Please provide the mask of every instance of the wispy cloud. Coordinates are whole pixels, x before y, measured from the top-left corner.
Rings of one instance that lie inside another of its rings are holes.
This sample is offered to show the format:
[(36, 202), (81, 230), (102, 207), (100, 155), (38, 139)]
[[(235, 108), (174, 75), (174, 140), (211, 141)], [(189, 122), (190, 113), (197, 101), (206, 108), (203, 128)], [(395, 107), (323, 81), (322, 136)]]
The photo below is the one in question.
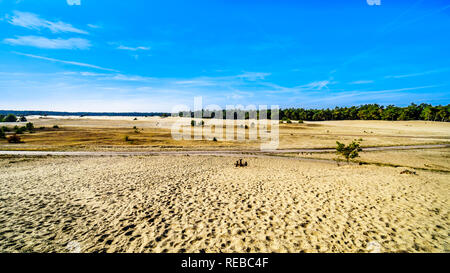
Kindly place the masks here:
[(93, 24), (87, 24), (88, 27), (94, 29), (98, 29), (102, 28), (102, 26)]
[(333, 84), (336, 82), (331, 82), (328, 80), (324, 80), (322, 81), (315, 81), (305, 84), (292, 87), (287, 87), (279, 85), (274, 83), (268, 82), (263, 83), (263, 85), (270, 88), (269, 90), (265, 90), (265, 93), (269, 94), (288, 93), (297, 94), (303, 92), (307, 92), (311, 91), (315, 92), (320, 91), (324, 89), (329, 89), (329, 85)]
[(420, 72), (407, 74), (397, 75), (390, 75), (384, 77), (386, 78), (404, 78), (420, 76), (432, 74), (446, 71), (450, 69), (450, 68), (441, 68), (443, 69), (439, 69), (433, 70)]
[(136, 51), (143, 50), (147, 51), (145, 50), (149, 50), (152, 48), (143, 46), (134, 47), (130, 47), (122, 45), (121, 45), (116, 48), (121, 50)]
[(28, 46), (40, 48), (53, 49), (82, 49), (80, 50), (89, 49), (91, 46), (89, 40), (78, 38), (60, 39), (62, 38), (53, 39), (49, 39), (45, 37), (37, 36), (21, 36), (14, 38), (8, 38), (3, 40), (5, 43), (16, 46)]
[(212, 86), (217, 85), (217, 82), (211, 79), (191, 79), (187, 80), (180, 80), (173, 82), (178, 85), (191, 86)]
[(261, 80), (266, 79), (264, 78), (271, 75), (271, 73), (257, 72), (244, 72), (243, 74), (236, 76), (239, 78), (240, 78), (252, 81)]
[(48, 29), (52, 32), (55, 33), (68, 32), (82, 34), (88, 34), (88, 32), (74, 27), (70, 24), (60, 21), (51, 21), (40, 18), (39, 16), (33, 13), (17, 11), (13, 11), (14, 15), (10, 16), (8, 14), (6, 18), (10, 24), (23, 27), (30, 29), (35, 29), (39, 30), (44, 29)]
[(359, 81), (355, 81), (348, 83), (351, 84), (367, 84), (375, 82), (372, 80), (357, 80)]
[(299, 86), (300, 88), (307, 89), (322, 90), (323, 88), (327, 88), (328, 90), (328, 84), (329, 86), (330, 82), (331, 81), (325, 80), (321, 81), (316, 81), (309, 83), (305, 85)]
[(105, 68), (99, 66), (83, 63), (71, 61), (62, 60), (51, 58), (35, 55), (17, 52), (13, 52), (16, 54), (32, 58), (44, 60), (48, 61), (61, 63), (78, 66), (85, 67), (102, 70), (106, 71), (119, 72), (119, 71), (113, 69)]
[(317, 106), (324, 107), (324, 105), (335, 105), (343, 103), (349, 104), (350, 103), (368, 103), (372, 100), (379, 101), (383, 99), (387, 99), (395, 97), (407, 96), (411, 96), (411, 93), (405, 91), (411, 91), (416, 90), (427, 89), (444, 86), (445, 85), (429, 85), (427, 86), (419, 86), (402, 88), (392, 89), (375, 90), (371, 91), (365, 90), (364, 91), (358, 90), (347, 91), (332, 93), (328, 94), (328, 96), (309, 96), (312, 94), (304, 94), (300, 97), (291, 97), (294, 99), (302, 99), (306, 102), (311, 105)]

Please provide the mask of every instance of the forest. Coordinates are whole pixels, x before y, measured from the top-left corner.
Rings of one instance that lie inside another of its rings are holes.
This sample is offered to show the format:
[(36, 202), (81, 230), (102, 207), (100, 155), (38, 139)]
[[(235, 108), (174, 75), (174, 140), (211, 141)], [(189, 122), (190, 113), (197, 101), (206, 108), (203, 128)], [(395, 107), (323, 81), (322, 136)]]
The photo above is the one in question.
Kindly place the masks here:
[[(295, 120), (315, 121), (336, 120), (387, 120), (391, 121), (402, 120), (418, 120), (450, 122), (450, 104), (445, 106), (439, 105), (435, 106), (423, 103), (419, 104), (412, 103), (408, 106), (402, 107), (391, 105), (385, 106), (377, 104), (367, 104), (358, 106), (344, 107), (339, 107), (323, 109), (288, 108), (280, 109), (279, 115), (279, 119), (284, 121)], [(35, 111), (10, 111), (0, 110), (0, 122), (14, 122), (13, 116), (7, 116), (10, 114), (22, 116), (33, 115), (48, 115), (65, 116), (69, 115), (90, 116), (158, 116), (167, 117), (171, 115), (170, 113), (139, 113), (135, 112), (131, 113), (109, 113), (79, 112), (75, 113), (65, 112)], [(249, 119), (250, 115), (249, 111), (239, 110), (234, 110), (234, 116), (235, 120), (239, 116), (245, 116), (245, 119)], [(214, 111), (202, 110), (201, 118), (214, 118), (216, 113)], [(194, 112), (182, 113), (181, 111), (178, 116), (189, 116), (194, 117)], [(271, 119), (271, 110), (267, 109), (267, 117)], [(226, 118), (225, 110), (222, 110), (223, 118)], [(256, 115), (259, 119), (260, 111), (256, 111)], [(238, 114), (240, 111), (242, 115)]]
[[(425, 103), (419, 104), (412, 103), (408, 106), (404, 107), (400, 107), (392, 105), (385, 106), (377, 104), (367, 104), (358, 106), (329, 108), (325, 109), (286, 108), (279, 111), (279, 119), (290, 122), (290, 120), (309, 121), (342, 120), (387, 120), (391, 121), (404, 120), (421, 120), (446, 122), (450, 121), (450, 104), (445, 106), (434, 106)], [(252, 116), (248, 111), (239, 109), (233, 110), (235, 119), (245, 116), (245, 120)], [(214, 118), (217, 113), (207, 110), (202, 110), (202, 118)], [(271, 110), (269, 108), (266, 115), (270, 120), (271, 116)], [(188, 116), (189, 113), (184, 113), (179, 112), (179, 116)], [(222, 109), (222, 117), (226, 119), (226, 112)], [(256, 111), (256, 115), (259, 120), (260, 111)], [(195, 117), (194, 112), (190, 112), (190, 116)]]

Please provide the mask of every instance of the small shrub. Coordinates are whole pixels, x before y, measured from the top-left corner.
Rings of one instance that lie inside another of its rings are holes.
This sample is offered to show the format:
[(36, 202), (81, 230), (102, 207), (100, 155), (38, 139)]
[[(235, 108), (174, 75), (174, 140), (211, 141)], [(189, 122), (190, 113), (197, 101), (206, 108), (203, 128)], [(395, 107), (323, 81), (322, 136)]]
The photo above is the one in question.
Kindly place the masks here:
[(126, 136), (125, 135), (124, 139), (127, 143), (128, 142), (132, 140), (128, 137), (130, 136)]
[(20, 136), (16, 135), (18, 134), (14, 134), (12, 135), (7, 137), (7, 141), (10, 143), (21, 143), (21, 139)]
[(26, 130), (27, 128), (24, 126), (20, 127), (15, 128), (15, 133), (18, 134), (23, 134)]
[(195, 120), (191, 120), (191, 126), (196, 126), (196, 121)]
[(26, 125), (26, 129), (30, 132), (32, 132), (34, 129), (34, 124), (30, 122), (29, 121)]
[(27, 120), (25, 116), (21, 116), (19, 120), (21, 121), (19, 122), (26, 122)]
[(299, 124), (304, 123), (303, 120), (299, 120), (298, 122)]
[(136, 118), (132, 119), (135, 120), (139, 120)]
[(58, 129), (61, 128), (57, 125), (54, 125), (53, 128), (54, 129)]
[(214, 142), (217, 142), (217, 138), (215, 136), (213, 139)]
[(335, 142), (337, 143), (336, 152), (337, 154), (342, 156), (347, 160), (345, 161), (349, 162), (349, 160), (354, 158), (359, 157), (359, 152), (363, 150), (361, 148), (359, 142), (354, 140), (351, 144), (347, 145), (338, 141)]
[(0, 139), (5, 139), (6, 137), (6, 136), (4, 131), (0, 129)]

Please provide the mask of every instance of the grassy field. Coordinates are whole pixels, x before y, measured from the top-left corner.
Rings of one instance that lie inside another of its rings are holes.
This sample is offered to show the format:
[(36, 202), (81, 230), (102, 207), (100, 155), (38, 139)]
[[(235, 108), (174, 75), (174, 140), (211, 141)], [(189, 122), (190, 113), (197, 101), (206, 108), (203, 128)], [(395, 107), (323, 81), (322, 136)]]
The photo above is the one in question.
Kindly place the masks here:
[[(5, 150), (143, 150), (186, 149), (228, 149), (232, 148), (243, 149), (259, 149), (260, 145), (259, 140), (234, 141), (188, 140), (173, 140), (171, 133), (171, 127), (175, 118), (140, 117), (136, 120), (131, 117), (44, 117), (32, 117), (28, 119), (37, 127), (35, 132), (22, 135), (23, 144), (9, 144), (4, 140), (0, 142), (0, 149)], [(279, 134), (280, 138), (279, 149), (298, 148), (330, 148), (335, 147), (336, 141), (349, 142), (355, 139), (363, 139), (362, 146), (379, 146), (450, 143), (450, 123), (414, 121), (329, 121), (327, 122), (312, 122), (285, 124), (280, 124)], [(58, 125), (59, 129), (54, 129), (53, 125)], [(129, 136), (129, 141), (125, 141), (125, 136)], [(244, 130), (248, 136), (249, 129)]]

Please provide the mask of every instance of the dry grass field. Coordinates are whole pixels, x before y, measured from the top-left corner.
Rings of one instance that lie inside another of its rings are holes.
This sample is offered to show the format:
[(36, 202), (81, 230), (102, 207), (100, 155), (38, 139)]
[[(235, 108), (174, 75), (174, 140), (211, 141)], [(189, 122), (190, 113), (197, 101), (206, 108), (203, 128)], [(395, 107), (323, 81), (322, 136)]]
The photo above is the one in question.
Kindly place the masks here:
[[(259, 149), (260, 145), (259, 140), (253, 141), (249, 140), (243, 142), (237, 141), (185, 140), (178, 141), (173, 139), (171, 133), (171, 127), (176, 118), (139, 117), (135, 121), (133, 117), (32, 117), (28, 119), (37, 127), (36, 132), (32, 134), (26, 133), (22, 138), (25, 143), (12, 145), (0, 140), (0, 149), (5, 150), (132, 150), (197, 149), (228, 149), (232, 148), (247, 149)], [(450, 143), (450, 124), (439, 122), (411, 121), (330, 121), (328, 122), (312, 122), (285, 124), (280, 124), (279, 134), (280, 138), (279, 149), (300, 148), (335, 148), (336, 141), (349, 142), (355, 139), (363, 139), (363, 146), (380, 146), (426, 144)], [(60, 129), (53, 129), (53, 125), (58, 125)], [(129, 136), (130, 141), (125, 141), (125, 136)], [(136, 134), (135, 125), (139, 133)], [(246, 132), (248, 138), (249, 128)]]
[[(363, 151), (355, 161), (362, 164), (337, 163), (335, 153), (294, 153), (242, 155), (249, 167), (234, 167), (237, 157), (216, 155), (80, 156), (34, 156), (0, 155), (0, 252), (69, 252), (74, 250), (85, 252), (376, 252), (449, 252), (450, 148), (377, 151)], [(23, 135), (24, 144), (10, 144), (0, 141), (0, 150), (95, 151), (127, 151), (259, 149), (259, 142), (191, 141), (174, 141), (170, 135), (171, 118), (74, 118), (29, 118), (37, 129), (35, 133)], [(280, 149), (335, 147), (336, 141), (347, 142), (362, 138), (362, 147), (376, 146), (450, 143), (450, 124), (437, 122), (331, 121), (280, 125)], [(132, 141), (124, 141), (127, 134)], [(141, 131), (136, 134), (133, 125)]]

